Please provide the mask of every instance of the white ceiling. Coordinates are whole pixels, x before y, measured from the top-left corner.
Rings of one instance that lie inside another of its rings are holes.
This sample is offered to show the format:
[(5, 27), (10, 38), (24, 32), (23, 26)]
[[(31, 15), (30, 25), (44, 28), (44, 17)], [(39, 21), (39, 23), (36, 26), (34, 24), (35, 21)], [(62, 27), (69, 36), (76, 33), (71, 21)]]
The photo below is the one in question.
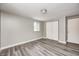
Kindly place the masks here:
[[(52, 20), (58, 19), (65, 16), (78, 15), (79, 13), (79, 4), (77, 3), (7, 3), (5, 4), (0, 4), (1, 8), (0, 9), (3, 11), (11, 13), (22, 16), (32, 18), (34, 19), (43, 21)], [(44, 8), (47, 9), (47, 14), (43, 14), (39, 11)]]

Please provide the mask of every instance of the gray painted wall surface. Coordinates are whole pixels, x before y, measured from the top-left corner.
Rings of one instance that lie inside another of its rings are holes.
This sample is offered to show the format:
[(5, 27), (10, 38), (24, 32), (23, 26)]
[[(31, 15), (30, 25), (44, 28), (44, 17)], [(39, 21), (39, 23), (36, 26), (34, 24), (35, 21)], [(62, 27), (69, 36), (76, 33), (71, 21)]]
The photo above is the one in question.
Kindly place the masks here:
[(43, 29), (44, 27), (42, 22), (39, 23), (41, 23), (40, 27), (41, 25), (40, 29), (41, 27), (40, 32), (34, 32), (33, 29), (33, 24), (34, 20), (26, 18), (24, 18), (17, 16), (7, 13), (1, 12), (1, 47), (3, 47), (15, 44), (17, 43), (26, 41), (31, 40), (36, 38), (43, 37)]
[(59, 20), (59, 40), (60, 42), (65, 43), (66, 41), (66, 18), (64, 17), (60, 19)]

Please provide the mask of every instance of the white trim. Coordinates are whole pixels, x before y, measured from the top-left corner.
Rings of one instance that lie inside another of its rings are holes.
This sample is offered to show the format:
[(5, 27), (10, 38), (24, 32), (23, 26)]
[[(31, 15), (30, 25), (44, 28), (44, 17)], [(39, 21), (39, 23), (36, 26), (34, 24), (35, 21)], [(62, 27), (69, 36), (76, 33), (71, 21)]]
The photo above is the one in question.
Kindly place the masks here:
[(41, 39), (42, 37), (38, 38), (37, 38), (30, 40), (24, 42), (20, 42), (15, 44), (3, 47), (0, 48), (0, 51), (5, 49), (13, 47), (19, 45), (24, 44), (30, 42)]
[(54, 40), (55, 41), (59, 41), (57, 40), (51, 39), (46, 37), (42, 37), (45, 39)]
[(48, 39), (50, 38), (44, 37), (42, 38), (47, 39)]
[[(54, 40), (56, 41), (63, 44), (66, 44), (66, 41)], [(43, 37), (44, 39), (48, 39), (52, 40), (54, 39), (46, 38), (48, 37)]]
[(58, 42), (63, 44), (67, 44), (66, 43), (65, 41), (60, 41), (60, 39)]
[(78, 42), (74, 42), (68, 41), (67, 42), (75, 44), (79, 44)]

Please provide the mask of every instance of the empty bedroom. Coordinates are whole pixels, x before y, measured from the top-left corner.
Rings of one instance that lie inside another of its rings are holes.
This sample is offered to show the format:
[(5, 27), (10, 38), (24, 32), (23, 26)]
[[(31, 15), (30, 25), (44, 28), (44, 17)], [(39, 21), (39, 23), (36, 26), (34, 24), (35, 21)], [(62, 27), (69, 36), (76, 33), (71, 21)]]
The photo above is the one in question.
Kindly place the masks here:
[(0, 42), (0, 56), (79, 56), (79, 3), (0, 3), (0, 39), (1, 37)]

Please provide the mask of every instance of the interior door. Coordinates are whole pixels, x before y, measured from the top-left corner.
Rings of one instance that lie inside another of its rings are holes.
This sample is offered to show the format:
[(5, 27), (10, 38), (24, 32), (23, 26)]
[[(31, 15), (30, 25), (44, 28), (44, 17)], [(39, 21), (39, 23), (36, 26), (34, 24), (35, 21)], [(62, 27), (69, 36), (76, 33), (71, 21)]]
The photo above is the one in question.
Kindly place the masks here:
[(58, 40), (58, 21), (55, 21), (51, 22), (47, 22), (46, 25), (46, 37), (50, 39), (57, 40)]
[(77, 43), (79, 44), (79, 18), (75, 18), (77, 19), (69, 19), (68, 22), (68, 41), (67, 39), (68, 42)]

